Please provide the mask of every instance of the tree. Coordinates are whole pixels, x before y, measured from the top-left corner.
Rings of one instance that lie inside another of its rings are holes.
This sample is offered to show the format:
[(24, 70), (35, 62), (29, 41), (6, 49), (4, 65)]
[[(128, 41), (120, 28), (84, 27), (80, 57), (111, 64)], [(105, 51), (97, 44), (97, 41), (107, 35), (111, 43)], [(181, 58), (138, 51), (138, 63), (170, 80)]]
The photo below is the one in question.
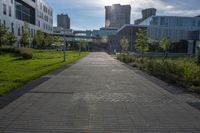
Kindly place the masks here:
[(39, 45), (41, 48), (43, 46), (45, 37), (44, 33), (40, 31), (37, 31), (36, 37), (35, 37), (37, 45)]
[(120, 40), (120, 44), (123, 52), (129, 51), (128, 50), (129, 44), (128, 40), (124, 37)]
[(58, 36), (54, 36), (53, 39), (53, 43), (54, 43), (58, 46), (62, 45), (61, 44), (61, 38)]
[(5, 26), (0, 25), (0, 54), (2, 54), (2, 47), (6, 40), (5, 36), (8, 31), (8, 28), (3, 27)]
[(5, 39), (6, 39), (5, 45), (9, 45), (12, 46), (17, 40), (17, 39), (14, 35), (13, 33), (9, 32), (8, 31), (5, 35)]
[(30, 41), (29, 43), (30, 39), (29, 26), (27, 22), (24, 22), (24, 30), (22, 34), (22, 36), (20, 40), (20, 44), (21, 44), (25, 47), (29, 45)]
[(139, 51), (142, 55), (142, 60), (144, 56), (144, 53), (148, 51), (149, 49), (149, 40), (147, 36), (147, 30), (143, 29), (139, 29), (139, 30), (136, 34), (136, 43), (135, 47), (137, 51)]
[(200, 43), (197, 47), (197, 51), (196, 60), (197, 64), (199, 64), (200, 66)]
[(48, 34), (45, 38), (44, 43), (45, 41), (45, 46), (51, 46), (54, 42), (54, 37), (52, 35)]
[(82, 48), (86, 48), (86, 41), (82, 39), (81, 39), (79, 43), (78, 42), (79, 50), (79, 56), (80, 56)]
[(169, 40), (167, 38), (163, 38), (160, 42), (160, 44), (159, 42), (160, 46), (164, 52), (164, 61), (166, 59), (168, 55), (168, 51), (170, 47), (170, 43), (171, 44)]

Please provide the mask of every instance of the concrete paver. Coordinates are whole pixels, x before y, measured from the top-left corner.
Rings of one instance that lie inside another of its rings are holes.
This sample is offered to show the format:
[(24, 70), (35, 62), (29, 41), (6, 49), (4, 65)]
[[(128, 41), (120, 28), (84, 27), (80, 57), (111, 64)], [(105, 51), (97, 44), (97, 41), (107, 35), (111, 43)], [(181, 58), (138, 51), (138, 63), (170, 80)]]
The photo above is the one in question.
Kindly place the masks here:
[(108, 54), (101, 52), (94, 52), (69, 68), (57, 75), (53, 76), (47, 81), (30, 91), (0, 110), (0, 132), (10, 133), (11, 132), (19, 133), (28, 132), (54, 132), (83, 133), (115, 133), (152, 132), (165, 133), (172, 132), (181, 133), (185, 132), (196, 133), (200, 133), (200, 111), (190, 106), (187, 102), (200, 102), (200, 100), (189, 94), (173, 94), (147, 78), (138, 74), (137, 70), (132, 70), (128, 68), (121, 63), (111, 58)]

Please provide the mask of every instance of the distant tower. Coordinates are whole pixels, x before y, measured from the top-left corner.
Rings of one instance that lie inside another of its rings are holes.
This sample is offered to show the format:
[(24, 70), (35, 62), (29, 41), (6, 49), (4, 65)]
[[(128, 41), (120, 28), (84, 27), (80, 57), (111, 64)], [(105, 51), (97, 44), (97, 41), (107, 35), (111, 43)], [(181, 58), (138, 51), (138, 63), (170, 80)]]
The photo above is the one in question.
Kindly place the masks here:
[(57, 27), (61, 27), (66, 29), (70, 29), (70, 19), (68, 15), (66, 14), (58, 14), (57, 17)]
[(129, 5), (122, 5), (118, 4), (114, 4), (111, 6), (105, 6), (105, 27), (113, 27), (120, 28), (124, 25), (126, 24), (130, 24), (131, 16), (131, 6)]
[(142, 10), (142, 15), (144, 20), (145, 19), (151, 16), (155, 16), (156, 15), (156, 11), (158, 11), (154, 8), (150, 8)]

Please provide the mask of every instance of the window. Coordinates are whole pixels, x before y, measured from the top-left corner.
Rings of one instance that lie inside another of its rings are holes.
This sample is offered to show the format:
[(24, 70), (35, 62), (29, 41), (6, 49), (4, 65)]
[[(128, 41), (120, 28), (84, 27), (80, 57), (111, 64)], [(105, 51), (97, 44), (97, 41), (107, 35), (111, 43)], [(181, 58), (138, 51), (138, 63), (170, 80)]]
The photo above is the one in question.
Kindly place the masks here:
[(6, 21), (4, 19), (4, 28), (6, 28)]
[(198, 27), (200, 27), (200, 21), (198, 21)]
[(14, 23), (11, 23), (12, 34), (13, 33), (14, 35)]
[(22, 33), (24, 33), (24, 26), (22, 26)]
[(11, 0), (11, 4), (13, 4), (13, 0)]
[(3, 12), (5, 16), (6, 14), (6, 4), (3, 4)]
[(11, 13), (12, 11), (11, 6), (9, 6), (9, 15), (11, 18)]
[(20, 36), (21, 35), (20, 30), (20, 26), (18, 26), (18, 36)]

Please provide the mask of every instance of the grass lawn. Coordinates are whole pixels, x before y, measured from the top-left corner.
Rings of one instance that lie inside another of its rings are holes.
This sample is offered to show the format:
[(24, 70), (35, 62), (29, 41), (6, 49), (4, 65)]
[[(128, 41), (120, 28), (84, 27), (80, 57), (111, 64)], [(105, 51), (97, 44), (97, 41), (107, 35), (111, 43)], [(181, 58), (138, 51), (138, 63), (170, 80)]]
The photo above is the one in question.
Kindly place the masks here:
[(80, 57), (78, 56), (78, 52), (74, 51), (68, 51), (67, 54), (67, 60), (64, 64), (63, 59), (63, 53), (62, 51), (44, 50), (33, 50), (33, 59), (31, 60), (24, 60), (19, 57), (14, 56), (14, 55), (9, 53), (1, 55), (0, 56), (0, 96), (3, 95), (12, 90), (18, 88), (28, 82), (41, 76), (61, 67), (65, 65), (65, 64), (69, 64), (76, 61), (81, 58), (87, 55), (89, 53), (87, 52), (82, 52)]

